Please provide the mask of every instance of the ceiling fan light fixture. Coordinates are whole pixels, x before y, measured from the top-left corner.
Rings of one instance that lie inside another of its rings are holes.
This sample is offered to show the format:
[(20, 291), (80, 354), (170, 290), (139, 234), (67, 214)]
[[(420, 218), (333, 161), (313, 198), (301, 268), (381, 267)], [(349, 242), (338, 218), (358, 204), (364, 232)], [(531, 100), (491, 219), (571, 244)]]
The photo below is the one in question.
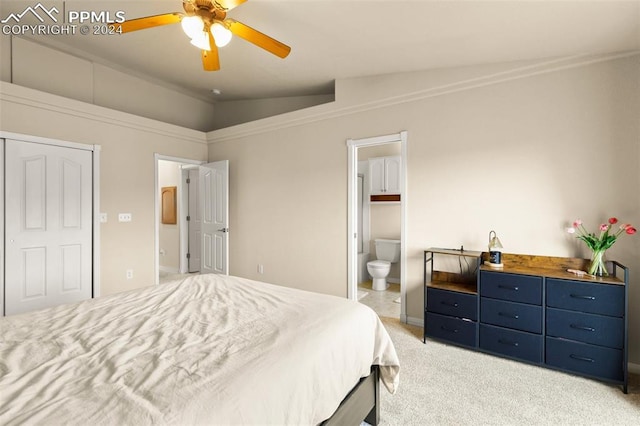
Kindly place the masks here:
[(191, 39), (191, 44), (197, 47), (202, 50), (210, 51), (211, 47), (209, 41), (208, 33), (204, 31), (201, 31), (200, 33)]
[(211, 27), (211, 32), (214, 37), (215, 43), (217, 47), (223, 47), (227, 45), (231, 41), (232, 35), (231, 31), (230, 31), (223, 25), (217, 22), (215, 22)]
[(182, 18), (181, 23), (182, 28), (185, 33), (190, 39), (194, 39), (201, 36), (201, 35), (204, 30), (204, 22), (200, 17), (196, 16), (189, 16)]

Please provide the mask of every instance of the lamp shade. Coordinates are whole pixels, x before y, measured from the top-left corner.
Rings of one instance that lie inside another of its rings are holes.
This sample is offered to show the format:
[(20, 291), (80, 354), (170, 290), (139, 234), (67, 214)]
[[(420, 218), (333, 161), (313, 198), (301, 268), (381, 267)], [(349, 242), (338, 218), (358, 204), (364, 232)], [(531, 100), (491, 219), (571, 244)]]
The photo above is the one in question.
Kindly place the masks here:
[(230, 41), (232, 37), (232, 33), (223, 25), (217, 22), (215, 22), (211, 27), (211, 32), (214, 37), (215, 43), (217, 47), (223, 47), (227, 45)]
[(493, 238), (490, 233), (489, 248), (490, 251), (503, 249), (503, 247), (499, 239), (495, 233), (493, 230)]
[(182, 18), (181, 23), (182, 28), (185, 33), (189, 38), (193, 39), (200, 36), (204, 29), (204, 23), (200, 17), (196, 16), (190, 16)]
[(204, 31), (201, 31), (200, 33), (191, 39), (191, 44), (199, 48), (200, 49), (208, 51), (211, 50), (211, 46), (210, 46), (208, 33)]

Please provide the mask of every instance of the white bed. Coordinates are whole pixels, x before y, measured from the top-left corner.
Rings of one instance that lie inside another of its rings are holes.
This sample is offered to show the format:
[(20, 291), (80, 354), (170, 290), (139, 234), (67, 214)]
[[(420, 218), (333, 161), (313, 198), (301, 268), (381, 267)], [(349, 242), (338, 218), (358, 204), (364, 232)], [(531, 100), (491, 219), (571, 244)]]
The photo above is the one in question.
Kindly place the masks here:
[(341, 298), (302, 291), (234, 277), (199, 275), (184, 280), (78, 303), (0, 319), (0, 424), (104, 424), (109, 425), (178, 424), (275, 424), (315, 425), (329, 418), (359, 379), (370, 374), (372, 365), (379, 365), (380, 379), (390, 392), (394, 393), (398, 383), (399, 362), (391, 340), (376, 314), (364, 305)]

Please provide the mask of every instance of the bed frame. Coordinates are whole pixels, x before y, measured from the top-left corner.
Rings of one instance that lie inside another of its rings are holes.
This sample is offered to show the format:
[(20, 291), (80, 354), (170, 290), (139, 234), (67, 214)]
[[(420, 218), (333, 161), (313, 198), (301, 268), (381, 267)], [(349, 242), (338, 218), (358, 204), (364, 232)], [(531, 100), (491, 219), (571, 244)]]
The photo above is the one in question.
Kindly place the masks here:
[(361, 379), (340, 404), (338, 408), (330, 418), (320, 424), (324, 426), (360, 425), (363, 420), (367, 423), (373, 426), (377, 426), (379, 421), (380, 413), (379, 372), (379, 366), (372, 366), (370, 375)]

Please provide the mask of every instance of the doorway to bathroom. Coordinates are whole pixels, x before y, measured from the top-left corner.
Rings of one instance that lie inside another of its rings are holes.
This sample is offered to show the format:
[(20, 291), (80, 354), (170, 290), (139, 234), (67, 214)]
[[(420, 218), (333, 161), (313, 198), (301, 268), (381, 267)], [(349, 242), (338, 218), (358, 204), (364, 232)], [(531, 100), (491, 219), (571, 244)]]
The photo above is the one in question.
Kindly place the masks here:
[[(405, 238), (406, 174), (406, 155), (407, 131), (396, 134), (347, 141), (348, 153), (348, 297), (371, 307), (381, 316), (394, 317), (406, 322), (405, 266), (406, 262)], [(399, 256), (393, 254), (399, 246)]]

